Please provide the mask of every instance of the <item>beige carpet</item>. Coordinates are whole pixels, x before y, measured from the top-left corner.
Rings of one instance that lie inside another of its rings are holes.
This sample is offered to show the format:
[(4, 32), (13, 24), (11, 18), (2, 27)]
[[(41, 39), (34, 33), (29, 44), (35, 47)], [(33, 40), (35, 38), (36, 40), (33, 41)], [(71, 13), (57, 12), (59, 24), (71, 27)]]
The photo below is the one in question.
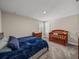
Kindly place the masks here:
[(48, 42), (49, 46), (49, 50), (48, 55), (46, 59), (78, 59), (78, 47), (73, 45), (69, 45), (66, 47), (52, 42)]

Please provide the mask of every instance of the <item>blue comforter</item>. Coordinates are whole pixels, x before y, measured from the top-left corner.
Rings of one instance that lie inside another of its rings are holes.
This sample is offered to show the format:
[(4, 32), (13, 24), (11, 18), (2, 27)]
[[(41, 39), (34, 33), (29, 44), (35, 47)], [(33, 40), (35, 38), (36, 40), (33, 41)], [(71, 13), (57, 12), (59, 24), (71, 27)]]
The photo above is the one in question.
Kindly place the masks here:
[(27, 59), (32, 56), (38, 52), (42, 49), (44, 48), (48, 48), (48, 45), (46, 41), (41, 38), (31, 37), (20, 37), (22, 38), (18, 38), (20, 45), (21, 48), (20, 49), (8, 52), (0, 53), (0, 59)]

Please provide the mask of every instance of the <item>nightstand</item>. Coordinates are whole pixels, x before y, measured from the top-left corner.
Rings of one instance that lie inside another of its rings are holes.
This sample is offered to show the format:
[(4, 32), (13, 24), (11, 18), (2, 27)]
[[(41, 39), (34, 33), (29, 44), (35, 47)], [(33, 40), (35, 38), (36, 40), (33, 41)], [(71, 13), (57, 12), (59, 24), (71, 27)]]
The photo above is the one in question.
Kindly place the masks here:
[(39, 38), (42, 38), (42, 33), (40, 32), (33, 32), (32, 35)]

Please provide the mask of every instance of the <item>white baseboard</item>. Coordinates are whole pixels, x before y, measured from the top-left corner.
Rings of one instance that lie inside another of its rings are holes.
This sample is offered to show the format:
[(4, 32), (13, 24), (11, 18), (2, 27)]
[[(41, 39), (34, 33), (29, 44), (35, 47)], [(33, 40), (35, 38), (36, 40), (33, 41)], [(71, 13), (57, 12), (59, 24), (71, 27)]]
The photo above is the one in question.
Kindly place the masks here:
[(78, 43), (70, 42), (67, 43), (72, 44), (78, 46)]

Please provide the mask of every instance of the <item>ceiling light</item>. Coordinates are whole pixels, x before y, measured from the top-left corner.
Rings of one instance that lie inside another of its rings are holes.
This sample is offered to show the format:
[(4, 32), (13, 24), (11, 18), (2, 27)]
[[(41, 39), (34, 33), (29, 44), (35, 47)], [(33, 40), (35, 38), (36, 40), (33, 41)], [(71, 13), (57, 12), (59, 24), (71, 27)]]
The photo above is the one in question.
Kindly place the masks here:
[(43, 10), (43, 14), (46, 14), (48, 12), (44, 11)]

